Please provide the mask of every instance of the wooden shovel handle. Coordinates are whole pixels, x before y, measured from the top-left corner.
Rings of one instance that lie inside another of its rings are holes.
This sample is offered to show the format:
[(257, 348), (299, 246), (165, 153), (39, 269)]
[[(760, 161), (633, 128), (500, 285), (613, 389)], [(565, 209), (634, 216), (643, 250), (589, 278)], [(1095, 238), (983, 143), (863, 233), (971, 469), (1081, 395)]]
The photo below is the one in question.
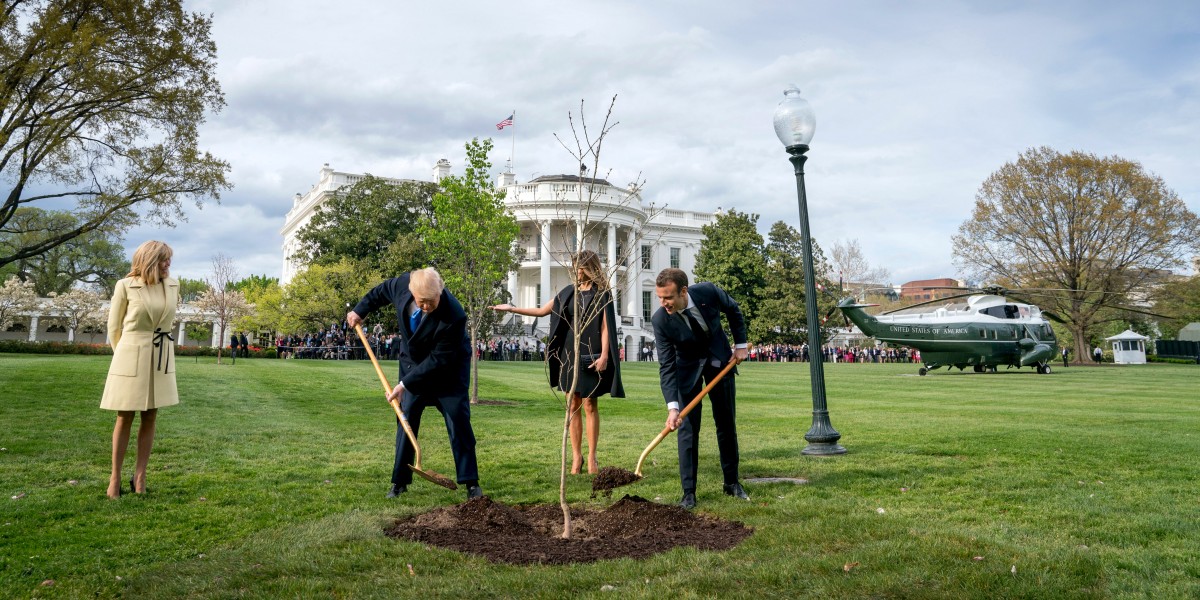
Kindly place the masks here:
[[(388, 381), (368, 341), (360, 324), (356, 324), (354, 327), (372, 363), (382, 385), (386, 398), (392, 394), (393, 388)], [(390, 397), (388, 400), (399, 420), (408, 438), (414, 449), (414, 465), (420, 470), (421, 458), (421, 451), (419, 445), (397, 400)]]
[[(699, 392), (699, 394), (680, 411), (678, 418), (682, 419), (688, 415), (700, 402), (723, 378), (727, 374), (738, 364), (742, 361), (735, 357)], [(635, 472), (636, 475), (641, 476), (644, 462), (646, 458), (650, 453), (666, 436), (670, 434), (673, 430), (668, 427), (664, 427), (663, 431), (648, 445), (639, 458)]]

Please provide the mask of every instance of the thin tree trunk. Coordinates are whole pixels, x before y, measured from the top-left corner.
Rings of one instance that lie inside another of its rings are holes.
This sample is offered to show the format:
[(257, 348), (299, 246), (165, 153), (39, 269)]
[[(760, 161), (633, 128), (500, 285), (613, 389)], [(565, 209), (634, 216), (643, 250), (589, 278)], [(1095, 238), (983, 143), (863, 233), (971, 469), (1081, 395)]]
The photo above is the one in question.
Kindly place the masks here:
[(470, 404), (478, 404), (478, 360), (476, 350), (476, 342), (477, 328), (473, 327), (470, 330), (470, 353), (471, 375), (472, 382), (470, 398)]
[(570, 424), (572, 416), (570, 397), (568, 394), (565, 404), (565, 415), (561, 450), (560, 473), (560, 504), (563, 514), (563, 532), (561, 538), (570, 540), (572, 531), (572, 522), (568, 504), (566, 500), (567, 462), (567, 449)]

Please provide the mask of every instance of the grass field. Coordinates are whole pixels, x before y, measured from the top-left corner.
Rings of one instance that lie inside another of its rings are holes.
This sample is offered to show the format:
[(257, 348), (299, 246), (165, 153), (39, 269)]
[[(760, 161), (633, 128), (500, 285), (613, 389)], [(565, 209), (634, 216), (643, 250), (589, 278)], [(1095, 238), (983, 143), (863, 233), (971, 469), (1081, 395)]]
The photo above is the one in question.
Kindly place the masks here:
[[(1025, 371), (983, 375), (940, 371), (918, 378), (912, 365), (827, 365), (830, 416), (849, 454), (819, 459), (800, 455), (811, 417), (807, 364), (748, 364), (737, 381), (743, 477), (805, 477), (809, 484), (748, 485), (750, 504), (723, 496), (710, 413), (705, 409), (698, 511), (753, 525), (755, 534), (736, 549), (718, 554), (681, 548), (645, 561), (619, 560), (565, 567), (509, 566), (383, 536), (382, 527), (392, 519), (463, 501), (464, 496), (418, 480), (400, 500), (384, 499), (390, 474), (395, 422), (367, 362), (240, 360), (236, 366), (189, 358), (178, 365), (182, 405), (162, 410), (146, 495), (105, 499), (113, 413), (97, 409), (109, 358), (0, 355), (0, 596), (96, 598), (486, 597), (787, 598), (1196, 598), (1200, 587), (1200, 368), (1175, 365), (1058, 368), (1048, 377)], [(485, 363), (480, 368), (482, 397), (512, 403), (473, 407), (482, 485), (492, 499), (512, 505), (556, 502), (562, 404), (547, 390), (541, 364)], [(624, 363), (627, 399), (602, 399), (601, 463), (631, 469), (665, 418), (654, 364)], [(680, 495), (673, 438), (652, 454), (646, 479), (620, 491), (675, 503)], [(422, 442), (427, 468), (453, 474), (453, 463), (437, 412), (427, 412)], [(571, 477), (571, 501), (600, 508), (613, 500), (589, 500), (590, 478)]]

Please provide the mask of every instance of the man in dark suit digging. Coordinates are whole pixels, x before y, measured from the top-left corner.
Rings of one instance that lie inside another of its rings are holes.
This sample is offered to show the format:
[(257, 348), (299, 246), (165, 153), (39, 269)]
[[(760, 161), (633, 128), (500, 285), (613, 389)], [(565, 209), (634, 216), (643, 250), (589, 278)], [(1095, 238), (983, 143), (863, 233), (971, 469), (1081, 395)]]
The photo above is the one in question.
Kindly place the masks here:
[[(468, 391), (470, 350), (466, 330), (466, 315), (460, 303), (445, 287), (440, 275), (434, 268), (425, 268), (383, 282), (367, 293), (345, 317), (350, 328), (357, 325), (371, 312), (389, 303), (395, 306), (400, 327), (399, 372), (400, 380), (389, 397), (398, 399), (415, 437), (419, 431), (422, 412), (426, 406), (434, 406), (444, 417), (456, 466), (457, 482), (467, 487), (467, 499), (483, 496), (479, 485), (475, 446), (476, 442), (471, 423)], [(398, 419), (392, 485), (386, 497), (392, 498), (404, 493), (412, 480), (412, 472), (407, 466), (414, 461), (414, 451)]]
[[(662, 271), (656, 279), (656, 293), (662, 307), (651, 317), (660, 366), (660, 384), (668, 409), (666, 427), (678, 430), (679, 466), (683, 495), (679, 505), (690, 510), (696, 506), (695, 492), (698, 467), (698, 440), (702, 410), (693, 410), (683, 419), (678, 418), (681, 408), (701, 391), (706, 383), (712, 380), (733, 357), (743, 361), (748, 353), (745, 321), (737, 304), (725, 291), (710, 283), (700, 283), (689, 287), (687, 274), (679, 269), (670, 268)], [(709, 392), (724, 481), (723, 493), (745, 500), (750, 499), (738, 481), (739, 454), (735, 418), (735, 394), (734, 373), (730, 373)], [(727, 317), (736, 348), (732, 349), (721, 323), (721, 314)]]

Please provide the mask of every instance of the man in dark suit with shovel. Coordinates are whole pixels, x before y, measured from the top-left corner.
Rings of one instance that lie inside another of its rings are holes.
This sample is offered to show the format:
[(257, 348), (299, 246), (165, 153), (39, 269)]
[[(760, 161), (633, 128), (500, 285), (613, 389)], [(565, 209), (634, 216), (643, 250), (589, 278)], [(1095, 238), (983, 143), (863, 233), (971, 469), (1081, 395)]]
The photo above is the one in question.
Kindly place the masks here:
[[(434, 406), (441, 412), (446, 423), (455, 463), (458, 483), (466, 486), (468, 499), (483, 496), (479, 485), (475, 445), (476, 441), (471, 424), (468, 389), (470, 349), (466, 331), (466, 315), (460, 303), (445, 287), (440, 275), (434, 268), (425, 268), (383, 282), (367, 293), (345, 317), (350, 328), (359, 325), (367, 314), (389, 303), (395, 306), (400, 327), (399, 381), (389, 398), (398, 398), (415, 438), (419, 430), (422, 412), (426, 406)], [(392, 485), (387, 495), (389, 499), (405, 492), (412, 479), (412, 471), (406, 466), (413, 463), (414, 451), (398, 419)]]
[[(660, 365), (660, 384), (668, 409), (666, 427), (678, 431), (679, 468), (683, 493), (680, 506), (689, 510), (696, 506), (695, 490), (698, 467), (698, 440), (702, 410), (693, 410), (683, 419), (679, 418), (680, 409), (703, 389), (705, 383), (712, 381), (731, 359), (743, 360), (748, 356), (746, 323), (737, 304), (728, 293), (711, 283), (700, 283), (689, 287), (687, 274), (679, 269), (670, 268), (662, 271), (656, 279), (656, 294), (662, 306), (651, 318)], [(716, 431), (724, 482), (723, 492), (740, 499), (750, 500), (738, 480), (739, 456), (735, 417), (735, 385), (732, 373), (716, 384), (709, 394)], [(736, 348), (732, 349), (721, 323), (721, 314), (727, 317)]]

